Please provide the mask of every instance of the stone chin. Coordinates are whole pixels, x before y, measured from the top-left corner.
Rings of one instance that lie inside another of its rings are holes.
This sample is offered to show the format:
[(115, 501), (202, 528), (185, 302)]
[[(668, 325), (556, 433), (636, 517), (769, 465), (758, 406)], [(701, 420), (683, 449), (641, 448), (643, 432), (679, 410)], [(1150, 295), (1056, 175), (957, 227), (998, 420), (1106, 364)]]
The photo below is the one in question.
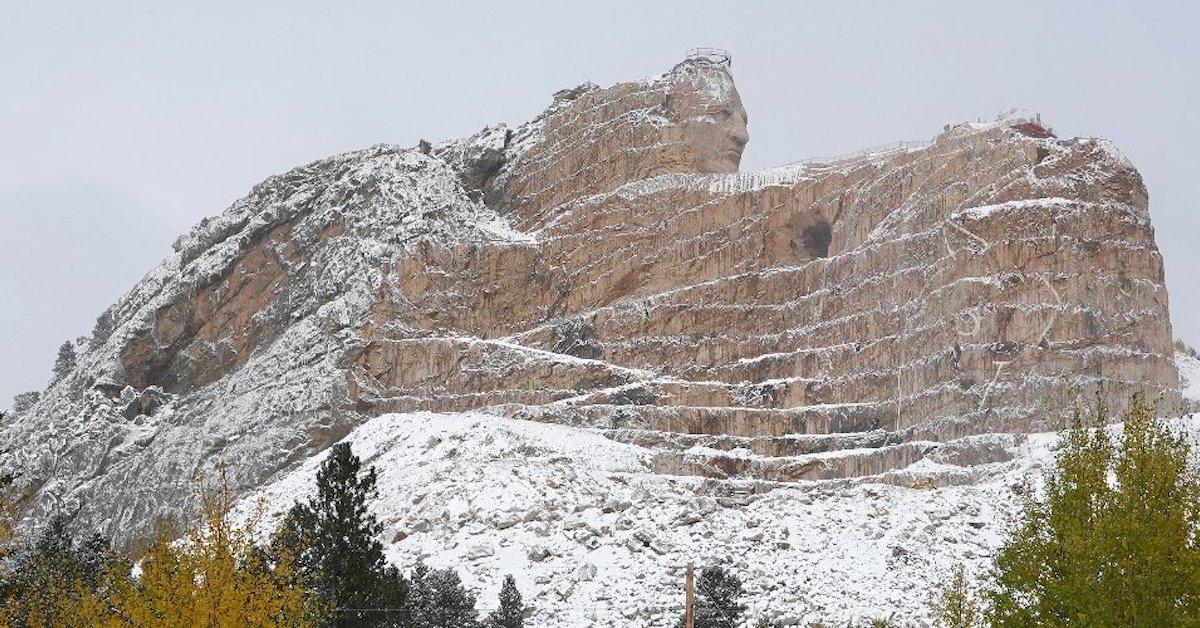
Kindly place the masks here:
[(725, 173), (734, 173), (738, 171), (740, 166), (740, 155), (726, 154), (717, 154), (713, 155), (698, 155), (695, 160), (695, 168), (698, 173), (710, 174)]

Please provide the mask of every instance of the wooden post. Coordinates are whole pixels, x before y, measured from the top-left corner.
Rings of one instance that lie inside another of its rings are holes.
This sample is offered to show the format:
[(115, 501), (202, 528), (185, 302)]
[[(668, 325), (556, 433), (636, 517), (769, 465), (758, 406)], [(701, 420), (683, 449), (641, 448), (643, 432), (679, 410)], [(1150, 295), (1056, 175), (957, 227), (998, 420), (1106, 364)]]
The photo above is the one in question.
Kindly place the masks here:
[(694, 628), (695, 613), (694, 612), (694, 584), (693, 565), (689, 562), (686, 567), (685, 588), (686, 593), (685, 610), (685, 628)]

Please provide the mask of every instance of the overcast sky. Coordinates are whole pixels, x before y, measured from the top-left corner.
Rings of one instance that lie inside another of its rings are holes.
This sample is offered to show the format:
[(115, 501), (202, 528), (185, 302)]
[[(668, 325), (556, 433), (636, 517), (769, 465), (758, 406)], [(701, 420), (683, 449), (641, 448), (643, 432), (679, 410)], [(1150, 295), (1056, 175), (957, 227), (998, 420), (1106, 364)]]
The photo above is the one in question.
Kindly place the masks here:
[(1139, 167), (1150, 190), (1152, 215), (1165, 261), (1176, 335), (1200, 342), (1200, 217), (1194, 207), (1200, 168), (1200, 82), (1196, 3), (890, 2), (869, 3), (611, 2), (568, 3), (424, 2), (0, 2), (0, 408), (14, 393), (44, 387), (57, 346), (65, 339), (89, 333), (96, 316), (165, 255), (173, 239), (204, 216), (218, 213), (268, 175), (327, 155), (382, 142), (407, 145), (469, 134), (490, 122), (518, 123), (540, 112), (555, 90), (590, 80), (602, 84), (664, 72), (692, 46), (720, 46), (733, 52), (733, 70), (751, 121), (743, 171), (903, 139), (928, 139), (949, 122), (978, 119), (1017, 105), (1040, 113), (1060, 134), (1110, 137)]

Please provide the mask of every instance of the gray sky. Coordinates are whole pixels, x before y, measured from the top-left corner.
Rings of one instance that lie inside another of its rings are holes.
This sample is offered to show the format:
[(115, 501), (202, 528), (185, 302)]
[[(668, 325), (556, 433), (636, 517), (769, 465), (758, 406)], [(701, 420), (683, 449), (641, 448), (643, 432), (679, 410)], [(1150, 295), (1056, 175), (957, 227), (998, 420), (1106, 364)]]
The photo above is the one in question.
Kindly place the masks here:
[(733, 52), (733, 70), (750, 118), (751, 140), (742, 165), (746, 170), (903, 139), (928, 139), (946, 123), (988, 117), (1015, 105), (1038, 111), (1060, 134), (1110, 137), (1138, 165), (1150, 190), (1152, 215), (1165, 260), (1176, 335), (1200, 342), (1200, 215), (1193, 209), (1200, 169), (1200, 82), (1196, 3), (888, 2), (870, 3), (592, 2), (574, 7), (567, 3), (423, 2), (0, 2), (0, 407), (8, 407), (12, 393), (44, 387), (58, 345), (65, 339), (89, 333), (96, 316), (164, 256), (173, 240), (203, 216), (218, 213), (264, 177), (323, 156), (380, 142), (406, 144), (466, 135), (491, 122), (519, 123), (542, 110), (553, 91), (589, 80), (602, 84), (664, 72), (692, 46), (720, 46)]

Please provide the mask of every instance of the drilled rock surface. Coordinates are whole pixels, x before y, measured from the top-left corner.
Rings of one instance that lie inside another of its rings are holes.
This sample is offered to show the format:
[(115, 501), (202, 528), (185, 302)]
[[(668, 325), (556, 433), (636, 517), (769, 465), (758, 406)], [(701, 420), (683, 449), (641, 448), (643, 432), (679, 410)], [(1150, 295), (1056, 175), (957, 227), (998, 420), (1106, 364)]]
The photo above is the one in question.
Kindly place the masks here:
[(609, 438), (653, 449), (655, 473), (788, 481), (884, 476), (926, 457), (930, 444), (976, 434), (1052, 429), (1062, 418), (1047, 407), (1068, 405), (1081, 391), (1147, 392), (1172, 409), (1180, 403), (1161, 260), (1150, 223), (1146, 190), (1135, 168), (1106, 140), (1035, 137), (1011, 122), (951, 126), (926, 146), (739, 174), (747, 134), (745, 114), (727, 66), (693, 59), (656, 78), (603, 88), (588, 84), (558, 93), (545, 113), (518, 128), (494, 126), (461, 140), (415, 149), (381, 146), (325, 159), (267, 180), (223, 214), (198, 225), (160, 266), (102, 315), (92, 335), (77, 342), (78, 366), (0, 428), (5, 465), (34, 493), (32, 519), (68, 507), (125, 541), (163, 516), (187, 516), (193, 480), (223, 460), (236, 487), (249, 490), (286, 471), (372, 417), (391, 412), (469, 410), (602, 430)]

